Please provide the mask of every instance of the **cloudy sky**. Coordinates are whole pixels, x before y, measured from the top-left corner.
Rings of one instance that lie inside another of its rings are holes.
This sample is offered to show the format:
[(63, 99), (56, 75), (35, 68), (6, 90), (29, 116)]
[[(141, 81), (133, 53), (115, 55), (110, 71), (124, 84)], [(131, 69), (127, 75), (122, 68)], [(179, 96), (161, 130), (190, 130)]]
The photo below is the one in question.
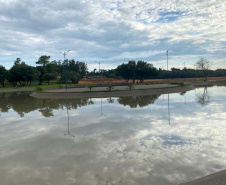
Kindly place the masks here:
[(27, 63), (35, 66), (35, 63), (41, 55), (50, 55), (52, 60), (61, 60), (63, 57), (60, 51), (71, 50), (68, 54), (66, 58), (87, 62), (90, 70), (98, 66), (94, 61), (105, 61), (100, 67), (105, 69), (114, 68), (121, 63), (131, 60), (144, 60), (152, 63), (157, 67), (164, 67), (166, 70), (166, 51), (169, 50), (169, 67), (178, 67), (182, 68), (185, 61), (186, 67), (194, 67), (194, 63), (201, 57), (205, 57), (213, 63), (213, 68), (226, 68), (226, 4), (225, 0), (210, 0), (206, 1), (198, 0), (111, 0), (22, 0), (0, 0), (0, 65), (10, 68), (13, 64), (13, 62), (18, 56)]

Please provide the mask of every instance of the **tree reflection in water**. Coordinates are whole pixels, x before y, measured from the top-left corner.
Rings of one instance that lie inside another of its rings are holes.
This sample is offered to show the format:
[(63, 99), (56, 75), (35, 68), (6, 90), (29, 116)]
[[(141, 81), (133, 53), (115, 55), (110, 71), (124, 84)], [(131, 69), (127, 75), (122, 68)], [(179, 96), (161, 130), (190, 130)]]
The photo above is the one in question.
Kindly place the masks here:
[(186, 95), (186, 91), (182, 92), (179, 94), (182, 96), (184, 96), (184, 104), (186, 105), (187, 104)]
[(7, 112), (11, 109), (12, 109), (16, 112), (22, 117), (27, 113), (37, 110), (45, 117), (49, 117), (54, 116), (53, 111), (54, 110), (63, 110), (65, 106), (66, 107), (68, 106), (69, 109), (76, 109), (83, 106), (94, 104), (94, 102), (90, 99), (92, 98), (78, 98), (70, 99), (68, 103), (66, 99), (40, 99), (29, 96), (30, 92), (15, 92), (13, 93), (0, 93), (0, 108), (1, 112)]
[(118, 103), (123, 105), (126, 106), (128, 105), (129, 106), (132, 108), (136, 108), (137, 106), (142, 107), (150, 105), (148, 104), (153, 104), (159, 97), (161, 95), (152, 95), (148, 96), (136, 96), (120, 97), (118, 99)]
[(110, 97), (107, 99), (108, 103), (114, 103), (114, 99), (111, 98), (113, 97)]
[(205, 86), (204, 89), (203, 93), (197, 93), (196, 96), (196, 100), (201, 106), (205, 106), (209, 104), (211, 100), (211, 98), (207, 90), (207, 86)]

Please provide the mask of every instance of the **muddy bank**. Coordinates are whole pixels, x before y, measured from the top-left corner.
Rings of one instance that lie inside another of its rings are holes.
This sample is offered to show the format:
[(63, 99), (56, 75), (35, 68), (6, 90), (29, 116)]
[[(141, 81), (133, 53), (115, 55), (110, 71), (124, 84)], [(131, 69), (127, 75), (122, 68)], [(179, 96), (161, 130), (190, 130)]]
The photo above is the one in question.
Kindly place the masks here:
[(56, 98), (97, 98), (112, 97), (131, 96), (151, 95), (165, 94), (172, 93), (176, 93), (185, 92), (194, 89), (194, 86), (185, 86), (183, 87), (176, 87), (164, 88), (160, 88), (141, 90), (123, 91), (104, 92), (95, 92), (77, 93), (32, 93), (31, 96), (37, 98), (45, 98), (49, 99)]

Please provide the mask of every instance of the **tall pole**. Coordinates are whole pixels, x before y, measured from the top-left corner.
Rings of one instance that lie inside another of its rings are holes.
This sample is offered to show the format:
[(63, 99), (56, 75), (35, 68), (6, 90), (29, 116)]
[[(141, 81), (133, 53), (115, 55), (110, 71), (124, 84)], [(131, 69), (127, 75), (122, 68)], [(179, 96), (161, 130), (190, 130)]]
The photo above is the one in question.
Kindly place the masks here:
[(66, 86), (65, 87), (67, 92), (67, 72), (66, 59), (65, 61), (66, 54), (71, 50), (67, 50), (69, 51), (59, 52), (62, 53), (64, 57), (65, 69), (65, 84)]
[(169, 77), (168, 64), (168, 51), (166, 52), (167, 58), (167, 76), (168, 86), (169, 84)]
[(101, 88), (101, 83), (102, 79), (100, 71), (100, 64), (104, 62), (102, 61), (103, 62), (98, 62), (94, 61), (99, 64), (99, 70), (100, 82), (100, 86)]
[(185, 65), (185, 61), (184, 63), (184, 82), (185, 80), (186, 76)]

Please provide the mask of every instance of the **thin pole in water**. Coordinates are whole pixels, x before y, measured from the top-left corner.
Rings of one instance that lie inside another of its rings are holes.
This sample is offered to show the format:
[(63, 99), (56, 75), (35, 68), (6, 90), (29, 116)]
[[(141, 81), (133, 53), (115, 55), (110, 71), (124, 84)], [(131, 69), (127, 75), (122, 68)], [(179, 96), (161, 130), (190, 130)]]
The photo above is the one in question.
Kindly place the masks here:
[(168, 95), (168, 119), (169, 125), (171, 125), (170, 122), (170, 114), (169, 101), (169, 93)]
[(166, 53), (167, 57), (167, 76), (168, 86), (169, 84), (169, 77), (168, 64), (168, 49)]

